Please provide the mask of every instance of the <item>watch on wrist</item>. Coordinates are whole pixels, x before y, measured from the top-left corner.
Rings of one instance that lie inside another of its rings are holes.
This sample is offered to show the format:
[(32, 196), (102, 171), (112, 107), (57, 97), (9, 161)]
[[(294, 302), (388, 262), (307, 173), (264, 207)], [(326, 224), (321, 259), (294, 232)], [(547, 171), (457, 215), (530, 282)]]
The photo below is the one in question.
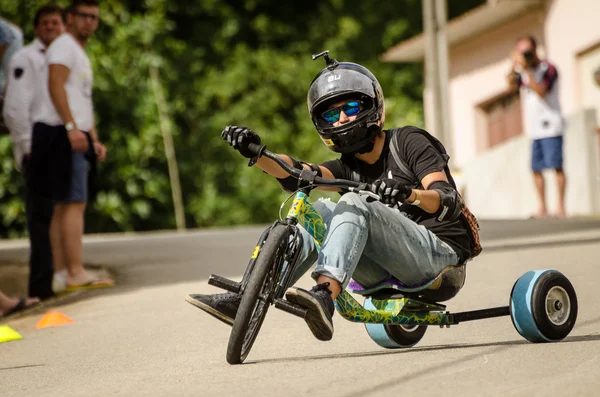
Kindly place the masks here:
[(75, 129), (76, 129), (76, 127), (75, 123), (71, 121), (71, 122), (66, 123), (65, 126), (66, 131), (71, 131)]

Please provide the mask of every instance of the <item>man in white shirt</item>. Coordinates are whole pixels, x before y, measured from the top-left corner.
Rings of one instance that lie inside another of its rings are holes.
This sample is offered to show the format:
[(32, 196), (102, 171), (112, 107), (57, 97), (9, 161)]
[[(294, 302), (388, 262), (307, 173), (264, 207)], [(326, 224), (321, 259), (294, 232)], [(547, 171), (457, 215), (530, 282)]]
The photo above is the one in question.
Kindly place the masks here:
[(54, 206), (50, 232), (54, 263), (65, 263), (67, 269), (66, 290), (114, 286), (114, 281), (86, 271), (82, 263), (82, 239), (84, 227), (84, 215), (88, 194), (88, 176), (94, 176), (96, 161), (103, 161), (106, 155), (106, 148), (99, 142), (96, 131), (92, 99), (93, 76), (90, 61), (85, 51), (88, 40), (98, 27), (99, 19), (99, 8), (96, 0), (73, 0), (66, 16), (67, 31), (52, 42), (46, 53), (48, 68), (48, 85), (43, 88), (41, 109), (35, 112), (32, 142), (31, 163), (32, 172), (28, 182), (30, 188), (54, 200)]
[(533, 218), (542, 218), (548, 215), (545, 196), (545, 183), (542, 171), (546, 169), (554, 169), (556, 174), (558, 191), (558, 208), (555, 216), (562, 218), (566, 217), (565, 201), (566, 177), (563, 168), (563, 135), (565, 127), (565, 121), (561, 111), (558, 89), (558, 73), (554, 65), (538, 57), (536, 40), (530, 36), (525, 36), (517, 40), (513, 56), (513, 68), (509, 76), (509, 87), (514, 90), (520, 88), (523, 104), (525, 132), (532, 138), (532, 167), (535, 184), (539, 200), (539, 209)]
[[(39, 8), (34, 17), (34, 27), (35, 39), (27, 46), (16, 52), (9, 63), (5, 101), (3, 110), (4, 120), (10, 132), (17, 169), (22, 169), (27, 176), (29, 166), (28, 162), (31, 149), (31, 139), (33, 124), (33, 113), (40, 105), (40, 95), (36, 95), (36, 91), (46, 84), (44, 71), (46, 67), (45, 52), (49, 44), (64, 31), (63, 10), (57, 5), (50, 3)], [(54, 295), (52, 285), (54, 271), (60, 271), (64, 264), (58, 264), (55, 269), (53, 265), (49, 233), (53, 205), (50, 199), (35, 194), (26, 189), (25, 199), (30, 245), (29, 295), (45, 299)]]

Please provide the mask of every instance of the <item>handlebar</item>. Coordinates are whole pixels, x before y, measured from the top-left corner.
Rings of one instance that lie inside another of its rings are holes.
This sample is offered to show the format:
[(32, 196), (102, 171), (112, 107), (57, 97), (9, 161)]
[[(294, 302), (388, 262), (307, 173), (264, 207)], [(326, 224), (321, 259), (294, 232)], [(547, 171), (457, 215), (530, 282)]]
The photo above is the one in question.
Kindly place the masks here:
[(376, 200), (381, 199), (378, 195), (369, 190), (369, 184), (342, 179), (327, 179), (316, 176), (314, 172), (308, 170), (303, 168), (300, 170), (290, 165), (275, 154), (266, 149), (266, 145), (261, 145), (250, 143), (248, 146), (249, 150), (253, 152), (258, 156), (264, 156), (274, 161), (283, 169), (298, 180), (308, 182), (309, 185), (341, 188), (353, 192), (363, 195), (366, 195)]

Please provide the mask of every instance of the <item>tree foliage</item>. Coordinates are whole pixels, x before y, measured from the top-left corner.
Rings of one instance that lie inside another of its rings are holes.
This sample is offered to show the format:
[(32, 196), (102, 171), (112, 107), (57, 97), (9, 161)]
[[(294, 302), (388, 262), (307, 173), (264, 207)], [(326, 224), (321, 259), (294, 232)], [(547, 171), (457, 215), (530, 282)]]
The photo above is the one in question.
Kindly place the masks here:
[[(422, 64), (382, 64), (378, 57), (392, 45), (422, 31), (421, 0), (386, 1), (377, 3), (354, 0), (308, 0), (283, 3), (273, 0), (211, 0), (180, 2), (165, 0), (106, 0), (101, 2), (101, 25), (88, 47), (95, 75), (94, 98), (99, 134), (109, 149), (107, 161), (100, 166), (100, 191), (96, 202), (87, 211), (86, 232), (138, 231), (175, 228), (175, 222), (164, 148), (158, 124), (157, 107), (149, 76), (150, 64), (158, 68), (168, 104), (167, 110), (173, 132), (188, 227), (203, 227), (272, 221), (285, 195), (276, 182), (251, 167), (220, 138), (220, 132), (227, 124), (246, 125), (259, 133), (269, 149), (312, 162), (321, 162), (334, 156), (317, 138), (306, 108), (306, 93), (312, 79), (324, 66), (323, 60), (312, 61), (310, 55), (326, 49), (339, 60), (361, 63), (374, 72), (383, 87), (386, 100), (386, 126), (422, 125)], [(25, 234), (22, 178), (14, 168), (9, 137), (0, 137), (0, 207), (2, 214), (0, 234), (11, 237)], [(3, 16), (21, 26), (27, 40), (32, 39), (32, 20), (35, 9), (45, 2), (37, 0), (0, 0)], [(449, 0), (449, 18), (484, 2)], [(61, 5), (67, 6), (69, 1), (56, 1)]]

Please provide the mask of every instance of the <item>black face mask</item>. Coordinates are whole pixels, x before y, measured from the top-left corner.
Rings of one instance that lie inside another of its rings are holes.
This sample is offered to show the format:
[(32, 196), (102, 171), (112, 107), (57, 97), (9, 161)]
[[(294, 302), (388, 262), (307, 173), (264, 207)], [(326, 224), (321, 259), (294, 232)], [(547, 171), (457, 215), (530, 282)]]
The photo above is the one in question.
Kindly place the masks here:
[(368, 128), (368, 132), (371, 137), (372, 135), (372, 137), (369, 142), (357, 150), (358, 155), (359, 154), (364, 154), (370, 152), (374, 149), (374, 145), (377, 135), (381, 132), (382, 128), (382, 127), (376, 124), (372, 123)]
[(356, 152), (359, 154), (363, 154), (371, 152), (374, 148), (375, 139), (373, 139), (373, 140), (362, 147)]

